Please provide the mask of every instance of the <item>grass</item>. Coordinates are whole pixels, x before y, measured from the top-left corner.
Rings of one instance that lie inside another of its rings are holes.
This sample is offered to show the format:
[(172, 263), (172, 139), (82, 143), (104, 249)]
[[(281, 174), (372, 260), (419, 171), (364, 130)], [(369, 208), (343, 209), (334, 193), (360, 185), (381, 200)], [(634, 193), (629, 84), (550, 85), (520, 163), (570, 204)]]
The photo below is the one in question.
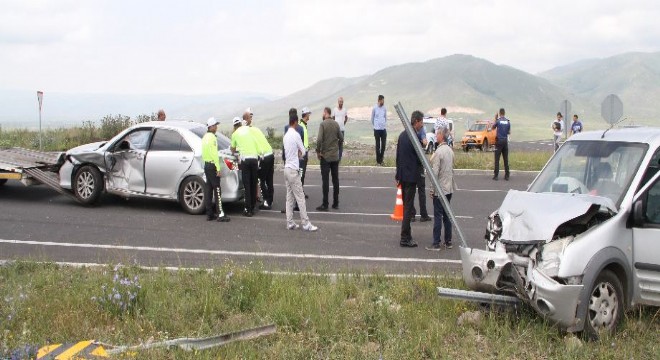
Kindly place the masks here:
[(439, 274), (432, 278), (389, 278), (382, 275), (340, 275), (336, 277), (304, 275), (281, 276), (265, 273), (259, 265), (241, 267), (229, 264), (212, 271), (151, 271), (125, 267), (126, 276), (137, 276), (141, 285), (139, 305), (134, 311), (123, 315), (108, 311), (92, 298), (101, 294), (101, 285), (111, 282), (113, 268), (74, 268), (27, 262), (17, 262), (0, 267), (0, 357), (26, 345), (40, 346), (45, 344), (91, 339), (118, 345), (134, 345), (151, 339), (156, 341), (181, 337), (208, 336), (274, 322), (279, 327), (275, 335), (194, 353), (187, 353), (177, 349), (144, 351), (135, 357), (142, 359), (218, 359), (303, 359), (318, 358), (341, 359), (454, 359), (487, 358), (511, 359), (590, 358), (608, 359), (623, 358), (647, 359), (660, 357), (658, 309), (644, 308), (629, 313), (617, 335), (597, 342), (578, 342), (578, 346), (568, 346), (564, 335), (530, 311), (508, 312), (482, 311), (481, 322), (459, 326), (456, 319), (466, 311), (478, 311), (477, 305), (438, 298), (435, 286), (461, 287), (462, 281), (452, 274)]

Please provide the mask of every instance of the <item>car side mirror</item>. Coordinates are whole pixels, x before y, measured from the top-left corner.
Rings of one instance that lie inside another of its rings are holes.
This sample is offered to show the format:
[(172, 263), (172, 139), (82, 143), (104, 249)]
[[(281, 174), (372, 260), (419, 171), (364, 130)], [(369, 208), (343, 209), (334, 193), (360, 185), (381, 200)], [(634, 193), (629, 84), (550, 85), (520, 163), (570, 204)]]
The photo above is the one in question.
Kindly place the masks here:
[(633, 205), (633, 226), (636, 227), (643, 227), (644, 223), (644, 217), (643, 202), (641, 199), (636, 201)]

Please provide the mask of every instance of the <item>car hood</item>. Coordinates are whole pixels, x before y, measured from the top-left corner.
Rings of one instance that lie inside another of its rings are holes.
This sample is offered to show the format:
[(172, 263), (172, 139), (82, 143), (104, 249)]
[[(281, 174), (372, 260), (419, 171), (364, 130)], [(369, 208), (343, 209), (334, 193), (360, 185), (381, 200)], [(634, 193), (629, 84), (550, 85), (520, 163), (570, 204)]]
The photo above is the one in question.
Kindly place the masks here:
[(77, 147), (71, 149), (67, 151), (67, 155), (73, 155), (85, 153), (94, 151), (98, 149), (107, 143), (106, 141), (101, 141), (103, 142), (98, 142), (81, 145)]
[(463, 136), (472, 135), (470, 136), (483, 135), (484, 132), (480, 131), (466, 131)]
[(584, 215), (595, 207), (608, 210), (613, 213), (617, 212), (614, 204), (609, 198), (580, 194), (554, 193), (537, 193), (522, 191), (510, 190), (504, 200), (498, 211), (502, 224), (502, 233), (499, 241), (506, 243), (534, 243), (551, 241), (556, 230), (559, 226), (569, 221)]

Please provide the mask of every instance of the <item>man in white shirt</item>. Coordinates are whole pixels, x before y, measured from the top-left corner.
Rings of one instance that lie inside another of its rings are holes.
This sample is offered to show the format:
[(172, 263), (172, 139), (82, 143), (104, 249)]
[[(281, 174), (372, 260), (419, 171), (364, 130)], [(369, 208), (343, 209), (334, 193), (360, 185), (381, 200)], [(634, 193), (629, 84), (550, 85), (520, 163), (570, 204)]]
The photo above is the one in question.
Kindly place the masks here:
[[(339, 124), (340, 130), (342, 134), (345, 140), (345, 125), (348, 119), (347, 113), (347, 109), (343, 107), (344, 101), (343, 97), (338, 97), (338, 106), (334, 108), (332, 114), (332, 118)], [(341, 161), (343, 152), (343, 143), (340, 143), (339, 148), (339, 161)]]
[(294, 222), (293, 218), (294, 204), (298, 204), (303, 231), (315, 231), (319, 228), (310, 223), (306, 210), (306, 204), (302, 186), (299, 162), (299, 160), (306, 152), (303, 142), (299, 134), (296, 130), (298, 123), (298, 115), (294, 113), (289, 116), (289, 126), (283, 138), (284, 156), (285, 163), (284, 168), (284, 173), (286, 189), (286, 209), (287, 229), (292, 230), (298, 229), (300, 226)]
[(552, 125), (551, 125), (553, 132), (553, 137), (554, 149), (555, 153), (558, 149), (560, 147), (559, 142), (563, 134), (563, 117), (561, 113), (562, 112), (558, 112), (556, 121), (553, 121)]

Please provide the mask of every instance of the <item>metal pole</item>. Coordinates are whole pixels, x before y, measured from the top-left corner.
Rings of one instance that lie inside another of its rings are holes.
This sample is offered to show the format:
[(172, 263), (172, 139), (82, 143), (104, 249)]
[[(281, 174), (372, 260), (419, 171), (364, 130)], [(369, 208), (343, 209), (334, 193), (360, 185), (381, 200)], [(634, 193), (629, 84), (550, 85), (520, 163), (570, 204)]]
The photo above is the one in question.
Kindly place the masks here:
[(41, 107), (39, 110), (39, 147), (40, 151), (43, 151), (42, 142), (42, 129), (41, 112)]
[(449, 203), (446, 198), (444, 193), (440, 187), (439, 182), (433, 171), (428, 159), (424, 155), (424, 153), (418, 138), (400, 102), (394, 105), (394, 106), (401, 121), (413, 145), (417, 155), (423, 166), (432, 183), (436, 194), (441, 194), (438, 197), (442, 203), (445, 211), (450, 218), (451, 222), (456, 229), (462, 243), (462, 246), (466, 248), (468, 247), (463, 234), (457, 222)]

